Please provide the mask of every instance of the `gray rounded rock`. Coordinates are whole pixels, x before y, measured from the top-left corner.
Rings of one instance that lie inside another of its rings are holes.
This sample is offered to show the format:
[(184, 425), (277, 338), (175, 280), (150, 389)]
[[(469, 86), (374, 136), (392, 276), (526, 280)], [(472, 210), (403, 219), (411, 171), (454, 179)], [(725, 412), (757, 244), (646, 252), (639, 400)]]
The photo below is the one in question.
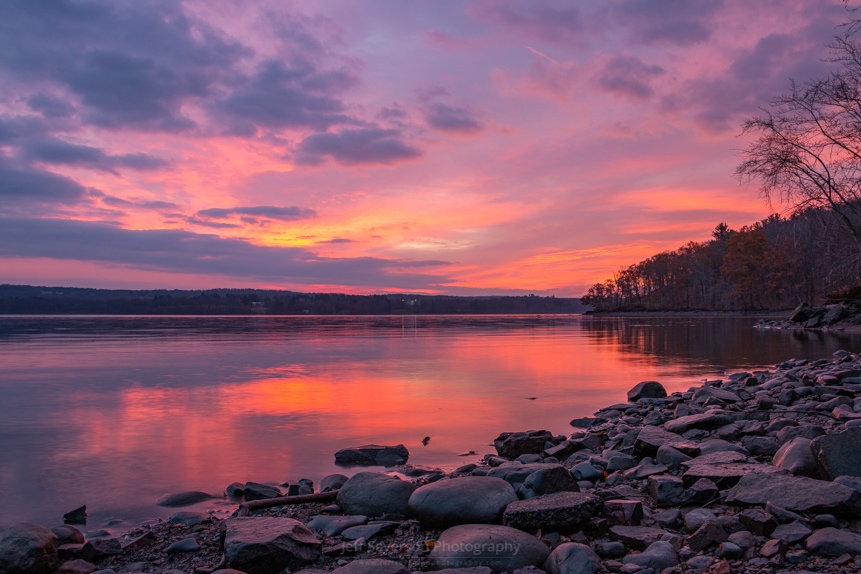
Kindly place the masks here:
[(456, 526), (448, 529), (441, 534), (429, 556), (430, 569), (459, 568), (474, 566), (486, 566), (495, 571), (508, 571), (529, 566), (538, 566), (544, 564), (550, 553), (549, 548), (534, 536), (510, 527), (495, 525), (480, 525), (471, 524)]
[(645, 381), (639, 383), (627, 392), (627, 397), (630, 402), (635, 402), (641, 398), (662, 398), (667, 397), (667, 393), (662, 384), (656, 381)]
[(61, 525), (53, 528), (50, 530), (58, 537), (57, 544), (58, 547), (65, 544), (85, 544), (85, 538), (82, 532), (73, 526), (67, 525)]
[(518, 499), (512, 486), (502, 478), (475, 476), (467, 476), (434, 482), (420, 487), (413, 492), (408, 501), (408, 513), (418, 519), (424, 528), (442, 530), (461, 524), (500, 524), (505, 507)]
[(58, 564), (57, 537), (51, 530), (39, 525), (27, 523), (23, 523), (0, 528), (0, 572), (7, 574), (52, 574), (57, 568)]
[(679, 564), (678, 556), (672, 544), (664, 541), (656, 541), (649, 545), (643, 552), (626, 556), (622, 560), (624, 564), (633, 564), (642, 568), (651, 568), (657, 571), (673, 567)]
[(362, 515), (372, 517), (388, 514), (406, 515), (408, 510), (408, 503), (411, 496), (418, 486), (381, 473), (364, 472), (353, 475), (341, 488), (337, 496), (337, 503), (346, 514)]
[(819, 478), (819, 469), (815, 458), (811, 449), (811, 440), (803, 437), (799, 436), (783, 444), (777, 451), (771, 461), (774, 466), (783, 470), (787, 470), (794, 475), (801, 475), (815, 478)]
[(577, 482), (568, 470), (563, 465), (557, 466), (536, 471), (528, 476), (518, 491), (519, 497), (525, 499), (552, 493), (562, 492), (579, 491), (579, 487)]
[(544, 569), (551, 574), (594, 574), (601, 569), (602, 561), (594, 551), (587, 545), (571, 542), (558, 545), (551, 553), (544, 565)]
[(850, 554), (854, 555), (861, 554), (861, 536), (852, 532), (842, 530), (831, 527), (827, 527), (819, 530), (810, 535), (805, 542), (805, 548), (813, 554), (829, 556), (839, 556), (843, 554)]
[(342, 474), (331, 474), (321, 479), (319, 484), (320, 492), (326, 492), (340, 489), (348, 479), (348, 477)]
[(169, 507), (178, 507), (190, 505), (213, 498), (210, 494), (198, 491), (187, 491), (179, 493), (164, 496), (158, 499), (156, 503), (158, 506)]

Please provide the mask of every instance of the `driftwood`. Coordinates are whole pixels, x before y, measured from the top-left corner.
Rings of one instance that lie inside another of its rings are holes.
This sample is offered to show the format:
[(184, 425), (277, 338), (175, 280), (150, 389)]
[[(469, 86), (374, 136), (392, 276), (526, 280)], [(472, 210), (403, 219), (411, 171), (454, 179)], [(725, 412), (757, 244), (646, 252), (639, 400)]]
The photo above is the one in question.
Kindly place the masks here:
[(261, 509), (297, 504), (321, 502), (331, 502), (335, 500), (340, 490), (333, 490), (328, 492), (305, 495), (288, 496), (250, 501), (241, 504), (233, 515), (238, 517), (247, 516), (252, 512)]

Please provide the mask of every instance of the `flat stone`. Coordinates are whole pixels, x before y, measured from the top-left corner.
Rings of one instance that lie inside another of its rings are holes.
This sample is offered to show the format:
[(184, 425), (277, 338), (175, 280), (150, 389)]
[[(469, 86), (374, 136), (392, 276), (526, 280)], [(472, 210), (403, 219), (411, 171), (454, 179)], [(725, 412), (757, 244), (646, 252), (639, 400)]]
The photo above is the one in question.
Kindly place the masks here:
[(667, 393), (662, 384), (656, 381), (645, 381), (639, 383), (627, 392), (627, 397), (630, 402), (635, 402), (642, 398), (663, 398), (667, 396)]
[(556, 468), (560, 466), (559, 464), (541, 463), (531, 463), (527, 464), (508, 464), (491, 469), (486, 476), (500, 478), (508, 482), (513, 487), (516, 493), (520, 489), (528, 477), (539, 470), (547, 470)]
[(770, 536), (777, 526), (777, 521), (773, 515), (759, 508), (750, 508), (744, 510), (738, 514), (738, 520), (752, 533), (759, 536)]
[(382, 559), (359, 559), (351, 562), (341, 567), (335, 569), (332, 573), (343, 574), (409, 574), (410, 570), (402, 564), (394, 561)]
[(790, 545), (793, 545), (803, 540), (813, 533), (813, 531), (805, 525), (799, 522), (792, 522), (792, 523), (780, 525), (771, 534), (772, 537), (783, 541)]
[(720, 544), (728, 539), (728, 535), (719, 525), (716, 521), (707, 521), (698, 528), (687, 540), (688, 545), (693, 551), (697, 552), (710, 546)]
[(681, 462), (681, 465), (689, 468), (696, 465), (703, 464), (723, 464), (745, 462), (749, 462), (749, 457), (742, 453), (734, 451), (720, 451), (701, 455), (686, 461)]
[(150, 531), (121, 544), (123, 551), (127, 550), (138, 550), (149, 547), (158, 542), (158, 539), (154, 533)]
[(704, 508), (695, 508), (687, 513), (684, 517), (685, 530), (688, 532), (694, 532), (707, 522), (716, 520), (717, 516), (711, 510)]
[(59, 560), (57, 556), (57, 536), (45, 527), (37, 524), (23, 523), (0, 528), (0, 572), (11, 574), (52, 574), (57, 568)]
[(655, 458), (656, 462), (669, 468), (670, 469), (677, 469), (685, 462), (692, 460), (691, 457), (668, 445), (663, 445), (658, 448)]
[(697, 456), (700, 451), (699, 446), (695, 443), (682, 439), (679, 435), (667, 431), (660, 427), (652, 426), (644, 426), (638, 434), (634, 444), (634, 452), (635, 456), (642, 457), (648, 456), (654, 458), (657, 454), (658, 448), (663, 445), (667, 445), (689, 456)]
[(368, 522), (368, 517), (363, 515), (349, 515), (345, 516), (325, 515), (315, 515), (307, 524), (308, 527), (322, 532), (330, 537), (336, 536), (348, 528), (362, 525)]
[(839, 556), (846, 554), (856, 555), (861, 554), (861, 536), (851, 532), (831, 527), (816, 530), (805, 542), (805, 547), (807, 551), (815, 554), (829, 556)]
[(224, 553), (225, 565), (249, 574), (278, 574), (286, 568), (293, 570), (316, 561), (321, 555), (322, 545), (313, 532), (300, 522), (286, 517), (233, 517), (225, 521)]
[(648, 546), (644, 551), (638, 554), (631, 554), (623, 558), (623, 563), (634, 565), (644, 569), (648, 568), (654, 571), (659, 572), (667, 568), (671, 568), (679, 564), (678, 556), (673, 545), (668, 542), (662, 541), (655, 541)]
[(658, 541), (668, 532), (659, 528), (640, 526), (612, 526), (610, 529), (610, 538), (621, 541), (628, 547), (639, 550), (644, 550), (653, 543)]
[(121, 542), (115, 538), (100, 538), (87, 541), (80, 551), (80, 558), (85, 560), (91, 562), (98, 558), (122, 554), (122, 549)]
[(858, 513), (861, 509), (861, 493), (855, 490), (840, 484), (803, 477), (797, 477), (776, 473), (763, 473), (757, 472), (743, 476), (727, 495), (726, 502), (730, 504), (745, 506), (763, 505), (770, 502), (793, 512), (803, 512), (845, 514)]
[(501, 433), (493, 442), (499, 456), (505, 457), (513, 460), (524, 454), (541, 454), (545, 448), (545, 443), (550, 442), (555, 442), (554, 437), (549, 431), (543, 430), (532, 430), (524, 432), (509, 432)]
[(695, 414), (670, 420), (663, 425), (664, 430), (680, 435), (692, 429), (713, 430), (732, 423), (734, 419), (730, 415), (721, 411), (712, 410), (701, 414)]
[(550, 531), (554, 529), (568, 530), (579, 529), (602, 508), (603, 504), (601, 500), (595, 496), (579, 492), (564, 492), (545, 495), (525, 500), (513, 502), (507, 506), (503, 515), (503, 524), (529, 532), (539, 529)]
[(335, 460), (336, 464), (347, 465), (364, 465), (387, 466), (394, 466), (406, 463), (409, 457), (409, 451), (402, 443), (394, 446), (371, 445), (342, 449), (335, 453)]
[(249, 501), (275, 498), (283, 496), (280, 489), (272, 485), (253, 482), (246, 482), (243, 488), (243, 495), (245, 500)]
[[(467, 476), (433, 482), (420, 487), (413, 492), (408, 501), (408, 513), (419, 520), (425, 529), (442, 530), (461, 524), (501, 524), (504, 509), (511, 503), (518, 500), (517, 494), (508, 482), (500, 478), (488, 476)], [(567, 471), (560, 464), (559, 468), (573, 481)]]
[(372, 517), (388, 514), (407, 515), (409, 497), (418, 488), (415, 484), (380, 473), (364, 472), (355, 475), (348, 480), (339, 491), (336, 501), (345, 513)]
[(649, 477), (647, 483), (650, 496), (654, 500), (657, 507), (662, 508), (681, 505), (687, 500), (687, 493), (683, 482), (680, 478), (670, 475), (656, 475)]
[(744, 477), (752, 473), (767, 474), (780, 474), (781, 470), (770, 465), (755, 463), (732, 463), (724, 464), (719, 463), (715, 464), (699, 464), (693, 465), (681, 476), (685, 485), (691, 485), (697, 481), (704, 478), (711, 480), (720, 488), (727, 488), (736, 484)]
[(210, 494), (199, 491), (188, 491), (184, 492), (166, 495), (158, 499), (156, 503), (158, 506), (169, 507), (177, 507), (186, 506), (204, 501), (213, 498)]
[(62, 564), (56, 574), (91, 574), (97, 571), (98, 567), (91, 563), (80, 559), (76, 559), (67, 561)]
[(811, 449), (819, 467), (822, 477), (832, 480), (838, 476), (852, 476), (861, 477), (861, 428), (856, 427), (839, 432), (818, 437), (812, 440)]
[(445, 530), (436, 542), (429, 556), (430, 569), (435, 569), (486, 566), (495, 571), (509, 571), (529, 566), (541, 566), (550, 554), (549, 548), (535, 537), (520, 530), (505, 526), (493, 525), (460, 525)]
[(568, 542), (559, 545), (552, 551), (544, 564), (544, 570), (551, 574), (594, 574), (601, 569), (602, 562), (598, 555), (588, 545), (572, 542)]
[(811, 447), (811, 440), (803, 437), (797, 437), (783, 444), (777, 451), (772, 460), (772, 465), (780, 469), (788, 471), (794, 475), (800, 475), (815, 478), (819, 478), (819, 467), (813, 454)]
[(360, 539), (369, 540), (381, 533), (386, 533), (392, 531), (398, 527), (400, 523), (392, 521), (380, 521), (364, 525), (354, 526), (346, 529), (341, 532), (341, 536), (346, 540), (358, 540)]

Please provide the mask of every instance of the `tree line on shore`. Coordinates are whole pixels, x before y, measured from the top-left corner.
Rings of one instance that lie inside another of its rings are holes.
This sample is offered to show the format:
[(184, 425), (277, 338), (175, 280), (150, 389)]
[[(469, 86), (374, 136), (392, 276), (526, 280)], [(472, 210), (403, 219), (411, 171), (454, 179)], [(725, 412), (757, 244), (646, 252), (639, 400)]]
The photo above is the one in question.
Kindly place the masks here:
[(691, 310), (746, 311), (791, 309), (800, 303), (823, 300), (830, 294), (855, 287), (861, 274), (861, 261), (857, 243), (848, 229), (839, 222), (839, 214), (824, 208), (808, 208), (789, 217), (775, 215), (734, 231), (723, 223), (716, 226), (709, 241), (689, 243), (673, 251), (666, 251), (622, 269), (611, 278), (590, 288), (581, 301), (599, 311), (682, 311)]
[(8, 285), (0, 285), (0, 314), (84, 314), (131, 315), (239, 315), (254, 314), (277, 315), (370, 315), (425, 314), (536, 314), (580, 313), (584, 310), (579, 299), (533, 296), (467, 297), (399, 294), (359, 295), (332, 293), (304, 293), (288, 291), (245, 289), (217, 289), (197, 291), (181, 290), (116, 290)]

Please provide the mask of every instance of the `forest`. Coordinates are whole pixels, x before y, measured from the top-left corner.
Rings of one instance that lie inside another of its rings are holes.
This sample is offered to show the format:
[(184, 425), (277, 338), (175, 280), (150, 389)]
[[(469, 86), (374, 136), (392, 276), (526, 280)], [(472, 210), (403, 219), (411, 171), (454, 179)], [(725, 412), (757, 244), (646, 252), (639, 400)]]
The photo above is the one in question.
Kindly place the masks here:
[(620, 270), (610, 279), (592, 286), (581, 300), (599, 311), (754, 311), (790, 309), (803, 302), (814, 303), (824, 300), (830, 294), (857, 286), (861, 269), (858, 243), (833, 210), (822, 208), (808, 208), (789, 217), (775, 215), (734, 231), (723, 223), (717, 225), (707, 241), (689, 243), (673, 251), (663, 252)]

